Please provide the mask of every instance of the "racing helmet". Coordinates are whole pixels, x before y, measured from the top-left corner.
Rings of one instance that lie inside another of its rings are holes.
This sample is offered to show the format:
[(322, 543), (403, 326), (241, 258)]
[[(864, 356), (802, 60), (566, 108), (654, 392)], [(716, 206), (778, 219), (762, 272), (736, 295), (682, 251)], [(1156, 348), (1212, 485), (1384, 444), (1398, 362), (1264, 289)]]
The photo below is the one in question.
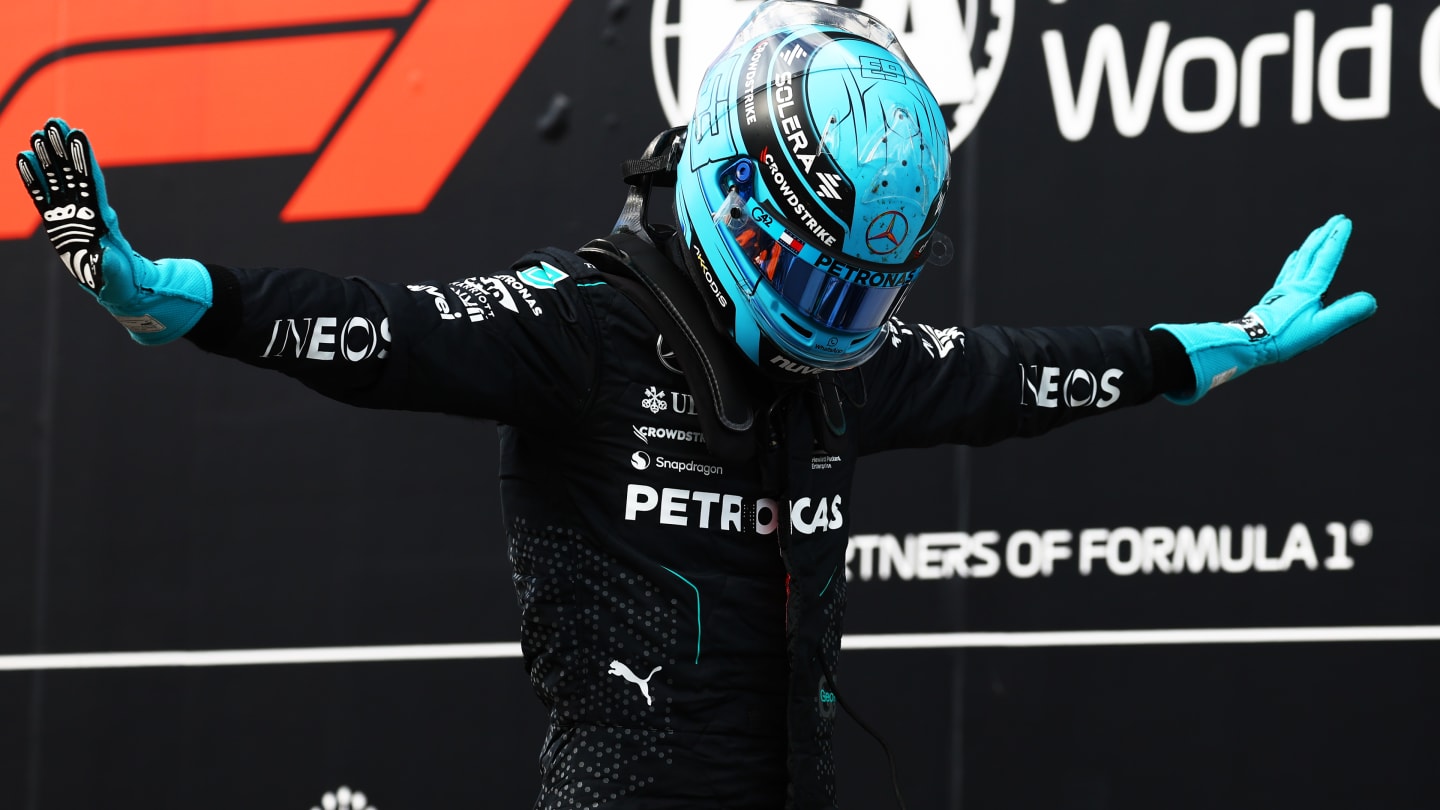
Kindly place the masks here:
[(905, 54), (892, 31), (871, 16), (847, 8), (801, 0), (766, 0), (752, 13), (702, 79), (677, 172), (676, 217), (692, 269), (717, 322), (755, 365), (787, 377), (854, 368), (872, 356), (883, 343), (882, 329), (924, 267), (949, 179), (950, 145), (940, 106)]

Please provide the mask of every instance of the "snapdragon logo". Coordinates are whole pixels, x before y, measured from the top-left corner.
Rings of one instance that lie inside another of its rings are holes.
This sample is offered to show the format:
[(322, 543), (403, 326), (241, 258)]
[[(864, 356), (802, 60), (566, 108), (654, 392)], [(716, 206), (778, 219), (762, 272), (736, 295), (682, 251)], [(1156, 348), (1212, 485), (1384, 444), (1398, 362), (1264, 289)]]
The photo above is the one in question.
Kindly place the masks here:
[(660, 456), (652, 457), (646, 451), (637, 451), (631, 455), (631, 466), (635, 469), (641, 471), (649, 469), (653, 466), (656, 469), (676, 472), (697, 473), (705, 476), (725, 474), (723, 466), (703, 463), (692, 460), (680, 461)]
[(656, 456), (654, 465), (658, 469), (663, 469), (678, 472), (688, 472), (701, 474), (705, 476), (725, 474), (723, 466), (702, 463), (691, 460), (679, 461), (660, 456)]
[[(854, 0), (843, 4), (872, 15), (892, 29), (947, 115), (951, 150), (957, 148), (973, 130), (998, 87), (1007, 58), (1014, 25), (1015, 0)], [(651, 34), (651, 61), (658, 97), (671, 125), (688, 124), (701, 78), (747, 16), (759, 5), (759, 0), (656, 0), (652, 7)]]
[[(1249, 129), (1287, 116), (1275, 107), (1283, 98), (1270, 89), (1262, 96), (1262, 76), (1278, 71), (1290, 73), (1288, 118), (1295, 124), (1307, 124), (1316, 118), (1315, 100), (1324, 116), (1340, 121), (1383, 119), (1391, 114), (1393, 11), (1387, 3), (1371, 7), (1368, 22), (1325, 33), (1314, 10), (1296, 10), (1289, 31), (1264, 32), (1238, 44), (1212, 36), (1199, 36), (1173, 41), (1171, 24), (1162, 20), (1149, 25), (1141, 44), (1132, 33), (1128, 44), (1116, 25), (1103, 24), (1090, 33), (1082, 61), (1072, 56), (1080, 49), (1079, 38), (1056, 29), (1043, 32), (1041, 39), (1056, 117), (1061, 135), (1071, 141), (1081, 141), (1093, 132), (1103, 80), (1117, 133), (1127, 137), (1140, 136), (1150, 125), (1157, 94), (1165, 123), (1180, 133), (1211, 133), (1233, 121)], [(1421, 78), (1429, 102), (1440, 108), (1440, 12), (1431, 14), (1421, 33)], [(1343, 74), (1369, 77), (1363, 94), (1342, 95)], [(1203, 80), (1211, 92), (1186, 91), (1196, 80)], [(1080, 62), (1078, 83), (1071, 69)]]

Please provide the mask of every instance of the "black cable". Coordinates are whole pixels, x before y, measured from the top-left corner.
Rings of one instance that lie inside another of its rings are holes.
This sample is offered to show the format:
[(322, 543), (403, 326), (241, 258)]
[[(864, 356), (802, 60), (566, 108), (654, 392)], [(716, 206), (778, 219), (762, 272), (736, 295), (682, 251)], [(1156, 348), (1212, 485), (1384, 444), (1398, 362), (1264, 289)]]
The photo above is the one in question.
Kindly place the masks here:
[(819, 660), (821, 670), (837, 701), (847, 714), (867, 733), (879, 743), (886, 757), (890, 772), (894, 792), (897, 804), (900, 810), (907, 810), (899, 782), (893, 753), (882, 737), (851, 708), (837, 687), (835, 679), (822, 660)]

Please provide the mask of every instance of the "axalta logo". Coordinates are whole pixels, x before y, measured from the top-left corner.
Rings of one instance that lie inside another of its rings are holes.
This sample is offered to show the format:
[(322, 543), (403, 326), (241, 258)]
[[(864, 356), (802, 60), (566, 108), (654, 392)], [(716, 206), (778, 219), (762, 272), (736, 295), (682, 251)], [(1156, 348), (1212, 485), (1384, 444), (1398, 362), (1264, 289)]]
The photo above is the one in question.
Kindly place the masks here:
[[(747, 506), (746, 499), (738, 495), (666, 487), (661, 489), (639, 484), (630, 484), (626, 490), (625, 521), (639, 521), (642, 516), (655, 519), (662, 525), (740, 532), (753, 532), (760, 535), (770, 535), (779, 528), (782, 517), (782, 506), (774, 499), (760, 498)], [(790, 530), (807, 535), (841, 528), (845, 525), (840, 494), (829, 498), (802, 497), (788, 503)]]
[[(1015, 0), (862, 0), (858, 2), (843, 3), (872, 15), (890, 27), (943, 108), (955, 109), (948, 124), (952, 151), (971, 133), (996, 91), (1007, 57), (1014, 26)], [(651, 34), (651, 58), (657, 93), (669, 123), (676, 126), (688, 123), (701, 78), (749, 13), (759, 5), (759, 0), (655, 0), (652, 7)]]
[[(279, 215), (286, 222), (420, 213), (425, 209), (568, 5), (570, 0), (542, 0), (500, 5), (462, 0), (249, 0), (242, 2), (68, 0), (64, 3), (20, 3), (8, 8), (0, 42), (0, 143), (24, 144), (38, 123), (57, 115), (86, 130), (106, 167), (315, 154), (316, 162)], [(27, 238), (39, 222), (33, 206), (22, 194), (0, 194), (0, 239)]]

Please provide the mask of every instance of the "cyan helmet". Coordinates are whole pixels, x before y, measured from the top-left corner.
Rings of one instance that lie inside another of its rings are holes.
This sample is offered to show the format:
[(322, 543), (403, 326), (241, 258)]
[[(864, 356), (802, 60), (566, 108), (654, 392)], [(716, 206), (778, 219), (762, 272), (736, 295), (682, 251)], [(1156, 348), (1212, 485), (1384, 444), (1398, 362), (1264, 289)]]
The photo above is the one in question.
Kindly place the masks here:
[(739, 348), (760, 368), (803, 375), (852, 368), (866, 361), (882, 344), (881, 330), (923, 268), (949, 179), (948, 131), (938, 104), (889, 29), (865, 13), (820, 2), (766, 0), (747, 19), (730, 44), (703, 76), (677, 174), (676, 216), (712, 308)]

